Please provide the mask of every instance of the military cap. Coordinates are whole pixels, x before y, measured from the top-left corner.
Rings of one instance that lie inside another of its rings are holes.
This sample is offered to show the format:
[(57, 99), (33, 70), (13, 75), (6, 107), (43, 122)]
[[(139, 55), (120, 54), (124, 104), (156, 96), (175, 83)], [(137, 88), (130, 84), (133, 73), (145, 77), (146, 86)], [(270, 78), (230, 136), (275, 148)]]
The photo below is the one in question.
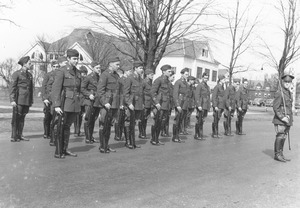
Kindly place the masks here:
[(18, 62), (18, 64), (22, 66), (27, 63), (30, 59), (30, 57), (28, 56), (27, 56), (20, 58), (20, 60)]
[(226, 78), (225, 75), (221, 74), (219, 76), (218, 74), (218, 79), (221, 80)]
[(88, 71), (86, 67), (84, 66), (80, 66), (79, 70), (81, 74), (82, 73), (87, 73)]
[(120, 61), (119, 57), (112, 57), (108, 58), (107, 62), (108, 60), (108, 64), (113, 62), (117, 62)]
[(233, 82), (239, 82), (240, 84), (240, 79), (236, 78), (233, 78)]
[(143, 62), (139, 61), (134, 61), (133, 63), (133, 67), (136, 68), (142, 66), (143, 66)]
[(287, 73), (284, 73), (281, 77), (282, 80), (287, 82), (291, 82), (294, 78), (294, 76)]
[(170, 65), (166, 64), (167, 65), (163, 65), (160, 69), (163, 71), (170, 70), (172, 67)]
[(183, 69), (182, 69), (180, 73), (183, 74), (186, 72), (189, 72), (189, 68), (185, 68)]
[(154, 74), (154, 72), (152, 70), (148, 69), (145, 70), (145, 75)]
[(67, 52), (67, 57), (79, 57), (79, 52), (75, 49), (68, 49)]
[(96, 61), (92, 61), (91, 66), (93, 68), (98, 65), (100, 65), (100, 63)]
[(57, 65), (59, 63), (56, 61), (52, 61), (51, 64), (51, 66)]
[(187, 80), (195, 80), (197, 79), (193, 76), (188, 76)]
[(67, 61), (67, 58), (64, 56), (60, 56), (57, 61), (59, 64), (63, 62)]

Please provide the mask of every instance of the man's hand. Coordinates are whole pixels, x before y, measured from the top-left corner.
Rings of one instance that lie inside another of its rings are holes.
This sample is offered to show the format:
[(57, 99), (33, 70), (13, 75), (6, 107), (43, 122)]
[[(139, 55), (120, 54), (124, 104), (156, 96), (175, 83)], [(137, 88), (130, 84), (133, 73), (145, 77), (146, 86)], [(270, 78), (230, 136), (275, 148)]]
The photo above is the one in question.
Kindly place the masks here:
[(129, 107), (129, 109), (133, 111), (134, 110), (134, 106), (131, 104), (127, 107)]
[(182, 108), (179, 106), (176, 107), (179, 113), (180, 112), (182, 111)]
[(95, 98), (96, 97), (92, 94), (90, 94), (89, 97), (90, 100), (94, 100)]
[(289, 117), (286, 116), (282, 118), (282, 121), (286, 123), (289, 123)]
[(48, 106), (50, 103), (50, 101), (46, 99), (43, 101), (46, 106)]
[(230, 113), (232, 109), (230, 105), (229, 108)]
[(107, 103), (103, 106), (105, 106), (105, 108), (109, 110), (111, 107), (112, 106), (108, 103)]
[(242, 111), (242, 108), (240, 107), (237, 109), (240, 111)]
[(63, 113), (63, 112), (60, 107), (55, 107), (56, 114), (57, 113), (60, 115), (64, 114)]
[(214, 111), (218, 111), (219, 110), (218, 107), (213, 108), (216, 110)]
[(120, 109), (123, 110), (124, 108), (124, 106), (122, 105), (120, 105)]
[(200, 105), (198, 108), (199, 111), (202, 111), (202, 107)]
[(159, 111), (161, 107), (161, 105), (160, 104), (156, 104), (156, 107)]
[(17, 106), (16, 102), (12, 101), (14, 102), (11, 102), (11, 104), (14, 108), (15, 107)]

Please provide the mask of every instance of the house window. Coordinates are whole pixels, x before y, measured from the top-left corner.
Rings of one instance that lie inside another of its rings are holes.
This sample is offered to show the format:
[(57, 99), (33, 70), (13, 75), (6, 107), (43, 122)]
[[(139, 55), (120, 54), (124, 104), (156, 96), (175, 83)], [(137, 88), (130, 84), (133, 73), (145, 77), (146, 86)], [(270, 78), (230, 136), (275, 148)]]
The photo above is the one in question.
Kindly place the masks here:
[(53, 58), (53, 54), (50, 54), (50, 60), (54, 59)]
[(59, 59), (58, 58), (58, 54), (55, 54), (55, 60)]
[(80, 61), (83, 61), (83, 57), (81, 53), (80, 55), (79, 58), (80, 56)]
[(212, 81), (215, 82), (217, 81), (217, 71), (213, 70), (212, 73)]
[(204, 49), (202, 49), (202, 56), (204, 57), (208, 57), (208, 50)]
[(34, 59), (35, 55), (34, 51), (31, 56), (31, 59)]
[(197, 67), (197, 78), (201, 79), (202, 77), (202, 67)]
[(176, 67), (171, 67), (171, 70), (174, 71), (175, 75), (176, 73)]
[(210, 69), (205, 69), (205, 73), (210, 77)]

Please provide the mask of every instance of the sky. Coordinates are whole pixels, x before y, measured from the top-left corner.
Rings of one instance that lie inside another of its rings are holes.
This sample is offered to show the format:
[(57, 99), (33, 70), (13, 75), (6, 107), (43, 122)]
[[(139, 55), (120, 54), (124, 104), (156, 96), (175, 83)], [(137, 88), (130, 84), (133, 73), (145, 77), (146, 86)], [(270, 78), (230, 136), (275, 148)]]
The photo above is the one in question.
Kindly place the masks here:
[[(37, 37), (43, 35), (50, 43), (72, 32), (73, 28), (84, 27), (90, 27), (94, 26), (84, 16), (74, 12), (72, 5), (67, 5), (67, 1), (59, 0), (1, 0), (1, 2), (7, 2), (12, 8), (0, 11), (0, 15), (13, 20), (17, 25), (6, 22), (0, 21), (1, 30), (0, 35), (0, 62), (8, 58), (18, 59), (35, 44)], [(252, 20), (259, 14), (259, 23), (255, 29), (253, 36), (253, 45), (257, 47), (261, 38), (268, 42), (271, 46), (278, 49), (282, 48), (282, 35), (280, 32), (279, 25), (281, 21), (280, 17), (271, 3), (275, 0), (252, 0), (249, 12), (249, 19)], [(239, 75), (254, 79), (263, 79), (263, 73), (276, 73), (257, 53), (256, 48), (252, 48), (241, 58), (241, 62), (245, 63), (253, 68), (258, 70)], [(225, 35), (223, 31), (221, 31), (213, 34), (213, 40), (223, 40), (221, 41), (211, 41), (211, 45), (214, 53), (214, 58), (220, 62), (227, 64), (230, 51), (229, 50), (230, 45), (226, 41), (230, 37)], [(218, 0), (216, 6), (223, 11), (226, 7), (228, 12), (232, 9), (235, 4), (236, 0)], [(247, 7), (249, 0), (241, 0), (241, 4), (242, 8)], [(265, 69), (263, 72), (259, 70), (262, 65)], [(292, 67), (299, 69), (299, 63)], [(214, 19), (207, 20), (214, 22)], [(280, 54), (278, 50), (278, 57)]]

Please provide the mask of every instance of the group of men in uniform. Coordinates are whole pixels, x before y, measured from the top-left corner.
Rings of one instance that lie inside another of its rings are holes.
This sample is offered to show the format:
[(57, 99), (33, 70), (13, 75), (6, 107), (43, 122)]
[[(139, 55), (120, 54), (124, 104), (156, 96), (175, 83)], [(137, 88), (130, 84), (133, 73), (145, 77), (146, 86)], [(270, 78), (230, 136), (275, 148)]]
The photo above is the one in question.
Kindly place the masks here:
[[(241, 87), (239, 79), (233, 79), (233, 83), (227, 86), (227, 78), (223, 75), (218, 75), (218, 83), (211, 92), (207, 82), (210, 75), (203, 73), (201, 82), (197, 84), (197, 79), (189, 75), (190, 71), (187, 67), (181, 70), (181, 78), (173, 84), (175, 73), (170, 65), (166, 64), (161, 67), (162, 75), (152, 82), (154, 74), (152, 70), (144, 70), (143, 63), (138, 61), (133, 63), (133, 69), (124, 70), (120, 68), (120, 59), (116, 57), (109, 58), (107, 68), (102, 71), (100, 63), (93, 61), (91, 65), (92, 72), (86, 76), (87, 72), (86, 68), (78, 71), (77, 67), (79, 54), (77, 50), (69, 49), (65, 57), (60, 57), (57, 61), (51, 63), (52, 71), (45, 75), (42, 86), (42, 99), (44, 103), (44, 138), (50, 138), (50, 146), (56, 146), (54, 158), (65, 158), (65, 156), (78, 156), (68, 150), (71, 124), (75, 123), (76, 134), (80, 135), (80, 119), (82, 119), (86, 143), (100, 142), (99, 151), (103, 153), (116, 152), (109, 145), (112, 126), (115, 130), (115, 141), (122, 141), (124, 132), (125, 146), (130, 149), (141, 148), (136, 143), (135, 128), (138, 123), (139, 138), (143, 139), (147, 138), (146, 131), (148, 118), (153, 117), (153, 124), (151, 128), (151, 144), (159, 146), (165, 144), (159, 140), (159, 136), (169, 136), (169, 122), (172, 109), (176, 110), (172, 130), (173, 134), (172, 141), (178, 143), (183, 143), (179, 135), (188, 135), (187, 130), (192, 112), (196, 109), (196, 118), (194, 139), (204, 141), (203, 126), (211, 106), (213, 110), (212, 137), (220, 139), (219, 122), (224, 113), (223, 127), (226, 136), (232, 136), (231, 121), (235, 111), (237, 112), (236, 129), (236, 134), (243, 135), (243, 119), (247, 111), (248, 103), (248, 91), (247, 87), (248, 81), (244, 78)], [(12, 142), (17, 142), (21, 140), (28, 140), (22, 136), (25, 116), (33, 102), (33, 90), (32, 75), (28, 72), (32, 67), (29, 57), (22, 57), (18, 63), (23, 67), (14, 73), (11, 86), (10, 100), (13, 107), (12, 132)], [(287, 86), (292, 76), (281, 77), (284, 82), (281, 89), (281, 93), (276, 94), (274, 104), (275, 117), (274, 122), (277, 134), (274, 151), (276, 160), (283, 161), (289, 161), (282, 154), (283, 145), (292, 122), (291, 111), (282, 112), (281, 103), (283, 95), (285, 109), (290, 109), (291, 105), (290, 96)], [(94, 128), (97, 118), (99, 118), (99, 141), (93, 137)]]

